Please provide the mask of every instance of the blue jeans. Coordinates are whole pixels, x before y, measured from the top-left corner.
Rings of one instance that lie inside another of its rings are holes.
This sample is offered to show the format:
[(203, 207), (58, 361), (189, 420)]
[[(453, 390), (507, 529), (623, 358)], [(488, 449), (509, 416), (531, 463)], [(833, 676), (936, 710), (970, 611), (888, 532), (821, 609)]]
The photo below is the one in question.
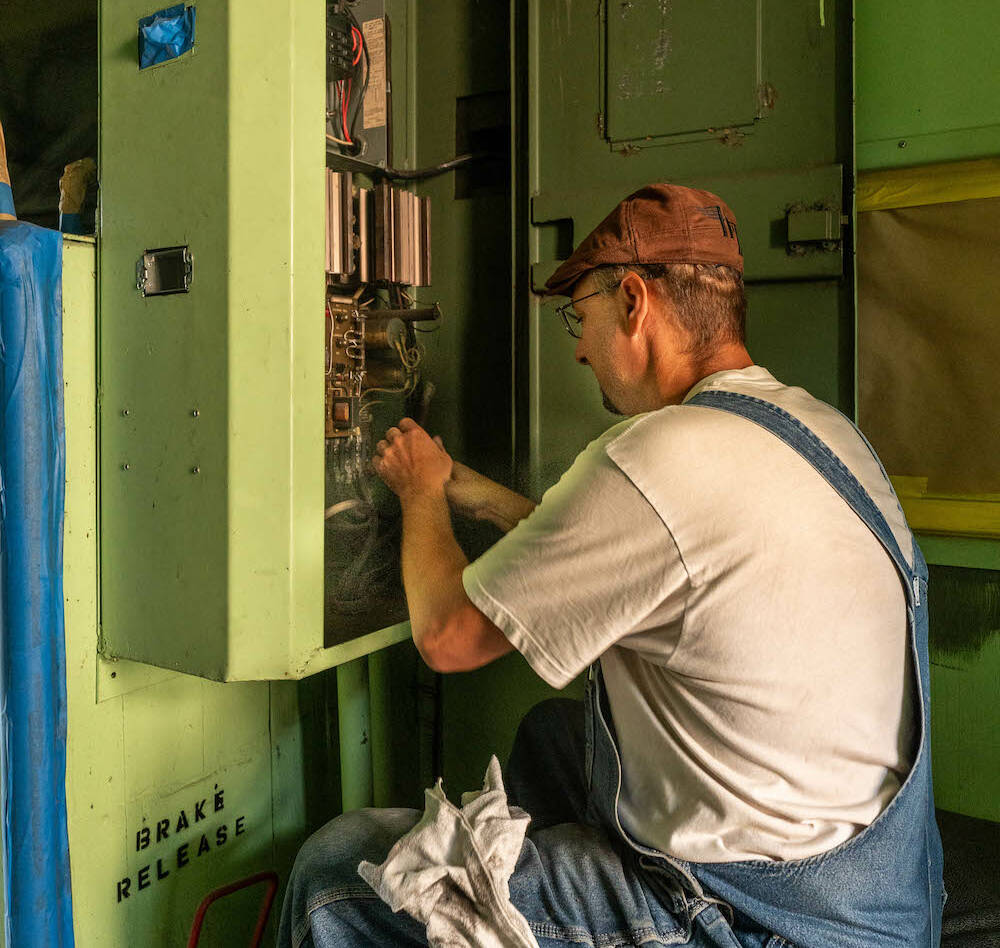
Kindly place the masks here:
[[(738, 942), (715, 906), (707, 906), (692, 919), (688, 898), (668, 876), (641, 867), (633, 851), (598, 828), (584, 823), (587, 795), (584, 773), (584, 705), (580, 702), (554, 698), (534, 707), (521, 723), (505, 775), (509, 800), (532, 813), (532, 823), (510, 882), (510, 899), (527, 920), (541, 948), (684, 945), (758, 948), (767, 942), (765, 933), (741, 932)], [(338, 816), (309, 838), (298, 855), (284, 900), (278, 943), (283, 948), (336, 948), (377, 945), (427, 945), (423, 925), (404, 913), (394, 913), (356, 873), (360, 861), (383, 862), (393, 844), (415, 825), (421, 814), (411, 809), (365, 809)]]

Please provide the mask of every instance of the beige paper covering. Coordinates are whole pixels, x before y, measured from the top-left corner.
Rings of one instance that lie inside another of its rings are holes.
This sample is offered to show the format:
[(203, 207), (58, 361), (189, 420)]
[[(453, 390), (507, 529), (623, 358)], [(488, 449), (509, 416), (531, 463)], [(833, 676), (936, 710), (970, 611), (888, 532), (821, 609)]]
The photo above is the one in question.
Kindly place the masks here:
[(88, 186), (90, 182), (96, 174), (96, 164), (92, 158), (88, 157), (73, 162), (65, 166), (63, 175), (59, 180), (60, 197), (58, 210), (61, 214), (72, 213), (79, 213), (84, 203)]
[(997, 397), (1000, 386), (1000, 267), (997, 260), (999, 197), (901, 209), (866, 212), (858, 215), (859, 418), (862, 430), (868, 435), (890, 474), (928, 478), (928, 490), (933, 493), (1000, 493), (1000, 410)]
[[(5, 143), (2, 126), (0, 122), (0, 183), (10, 185), (10, 180), (7, 162)], [(11, 220), (16, 219), (14, 215), (0, 212), (0, 220)]]

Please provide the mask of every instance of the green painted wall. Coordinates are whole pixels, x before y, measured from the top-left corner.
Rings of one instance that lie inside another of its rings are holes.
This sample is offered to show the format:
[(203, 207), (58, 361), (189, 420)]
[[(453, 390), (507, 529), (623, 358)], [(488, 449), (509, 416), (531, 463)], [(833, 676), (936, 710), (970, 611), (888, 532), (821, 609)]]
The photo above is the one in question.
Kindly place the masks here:
[[(932, 0), (875, 0), (856, 5), (856, 117), (858, 169), (869, 170), (997, 156), (1000, 150), (1000, 15), (994, 0), (961, 0), (943, 5)], [(940, 808), (1000, 821), (1000, 663), (1000, 620), (995, 609), (1000, 542), (921, 537), (921, 546), (932, 565), (930, 577), (933, 753), (936, 800)]]
[(992, 156), (1000, 153), (1000, 73), (996, 68), (998, 53), (998, 12), (995, 0), (953, 0), (947, 4), (930, 0), (868, 0), (855, 4), (857, 102), (856, 107), (857, 162), (860, 170)]

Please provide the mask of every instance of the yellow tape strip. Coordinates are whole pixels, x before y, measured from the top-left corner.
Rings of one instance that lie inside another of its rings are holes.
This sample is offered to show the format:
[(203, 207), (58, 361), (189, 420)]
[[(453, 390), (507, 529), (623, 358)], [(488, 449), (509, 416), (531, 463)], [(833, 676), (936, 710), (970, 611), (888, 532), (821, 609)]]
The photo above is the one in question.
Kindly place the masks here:
[(1000, 494), (965, 495), (927, 494), (927, 478), (892, 476), (891, 479), (911, 529), (917, 532), (931, 534), (970, 536), (984, 538), (1000, 538)]
[(858, 212), (900, 208), (977, 199), (1000, 197), (1000, 159), (983, 159), (972, 161), (943, 163), (909, 168), (859, 172), (856, 198)]

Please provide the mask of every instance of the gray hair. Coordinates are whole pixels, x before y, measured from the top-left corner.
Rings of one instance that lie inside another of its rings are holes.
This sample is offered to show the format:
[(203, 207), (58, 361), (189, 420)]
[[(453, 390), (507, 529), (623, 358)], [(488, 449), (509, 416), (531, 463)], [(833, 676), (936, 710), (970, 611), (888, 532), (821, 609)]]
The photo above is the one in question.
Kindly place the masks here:
[(628, 272), (634, 272), (653, 287), (654, 293), (664, 294), (674, 304), (679, 324), (691, 337), (690, 352), (699, 360), (706, 359), (717, 345), (728, 343), (745, 344), (746, 301), (742, 274), (731, 266), (708, 264), (631, 264), (601, 266), (593, 270), (599, 288), (606, 293), (615, 289)]

